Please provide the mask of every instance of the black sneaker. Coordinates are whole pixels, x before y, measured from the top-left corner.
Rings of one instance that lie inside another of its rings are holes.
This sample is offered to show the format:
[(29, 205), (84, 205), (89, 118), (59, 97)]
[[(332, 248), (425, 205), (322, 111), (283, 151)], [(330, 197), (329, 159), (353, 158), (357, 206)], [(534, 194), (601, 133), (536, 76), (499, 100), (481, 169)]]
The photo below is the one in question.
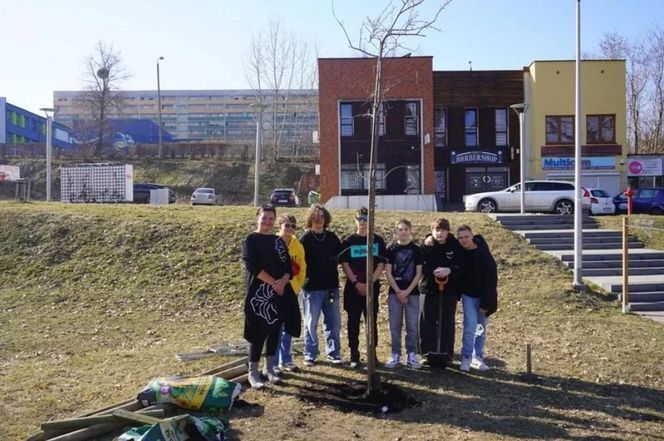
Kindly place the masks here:
[(326, 357), (326, 359), (330, 362), (334, 364), (342, 364), (343, 362), (342, 358), (338, 356), (329, 355), (329, 353)]

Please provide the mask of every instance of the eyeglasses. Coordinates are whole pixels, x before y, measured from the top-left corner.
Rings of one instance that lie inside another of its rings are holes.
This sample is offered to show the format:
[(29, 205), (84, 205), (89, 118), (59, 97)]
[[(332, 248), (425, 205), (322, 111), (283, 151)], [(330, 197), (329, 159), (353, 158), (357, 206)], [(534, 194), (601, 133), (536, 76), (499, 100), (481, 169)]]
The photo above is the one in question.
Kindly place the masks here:
[(294, 229), (298, 226), (296, 224), (286, 223), (285, 223), (282, 225), (286, 228)]
[(356, 216), (355, 219), (360, 222), (367, 222), (368, 220), (368, 216)]

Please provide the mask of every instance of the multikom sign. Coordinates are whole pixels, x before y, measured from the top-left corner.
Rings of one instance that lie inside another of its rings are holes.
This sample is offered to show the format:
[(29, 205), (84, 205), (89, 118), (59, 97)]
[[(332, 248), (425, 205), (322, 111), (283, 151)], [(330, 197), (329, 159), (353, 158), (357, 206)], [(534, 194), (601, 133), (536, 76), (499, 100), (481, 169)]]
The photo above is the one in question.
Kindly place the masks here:
[[(586, 157), (581, 159), (581, 168), (584, 170), (615, 170), (615, 157)], [(575, 166), (575, 159), (572, 157), (546, 157), (542, 159), (542, 170), (573, 170)]]

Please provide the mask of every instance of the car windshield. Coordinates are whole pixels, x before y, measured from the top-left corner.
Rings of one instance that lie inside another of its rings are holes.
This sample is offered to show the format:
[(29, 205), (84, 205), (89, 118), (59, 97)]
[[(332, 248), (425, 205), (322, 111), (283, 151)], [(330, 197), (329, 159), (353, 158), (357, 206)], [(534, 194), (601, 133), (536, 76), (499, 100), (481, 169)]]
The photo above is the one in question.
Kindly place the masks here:
[(275, 191), (274, 194), (275, 195), (279, 197), (288, 197), (293, 193), (290, 191)]
[(604, 198), (608, 198), (610, 197), (606, 191), (599, 189), (592, 189), (591, 192), (592, 196), (597, 197)]
[(197, 193), (210, 193), (208, 194), (214, 193), (214, 191), (213, 189), (201, 188), (203, 189), (198, 189), (194, 192)]

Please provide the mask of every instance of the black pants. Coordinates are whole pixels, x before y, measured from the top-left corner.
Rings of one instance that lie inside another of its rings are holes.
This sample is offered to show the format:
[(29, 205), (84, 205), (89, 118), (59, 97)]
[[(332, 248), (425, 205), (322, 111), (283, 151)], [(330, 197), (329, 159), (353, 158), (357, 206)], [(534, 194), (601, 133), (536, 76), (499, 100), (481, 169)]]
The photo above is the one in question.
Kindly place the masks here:
[[(348, 342), (351, 353), (351, 361), (359, 361), (359, 345), (360, 323), (362, 315), (364, 315), (366, 324), (366, 297), (359, 295), (353, 285), (347, 282), (344, 288), (344, 309), (347, 313), (348, 317), (347, 325), (348, 335)], [(374, 323), (374, 347), (377, 346), (378, 337), (377, 324), (377, 317), (379, 306), (379, 293), (380, 287), (379, 283), (374, 283), (374, 309), (373, 313)]]
[[(420, 352), (424, 355), (430, 352), (440, 352), (448, 354), (449, 359), (452, 359), (454, 353), (455, 331), (455, 318), (457, 302), (458, 301), (456, 295), (452, 293), (427, 293), (424, 297), (424, 305), (422, 309), (420, 320)], [(440, 310), (439, 312), (440, 301), (442, 301), (442, 322), (440, 335), (438, 335), (438, 325)], [(440, 338), (440, 350), (437, 346)]]
[(250, 343), (249, 356), (249, 362), (259, 362), (264, 345), (265, 347), (265, 356), (274, 356), (276, 353), (279, 340), (279, 335), (281, 331), (281, 325), (270, 328), (262, 328), (259, 330), (255, 330), (255, 339)]

